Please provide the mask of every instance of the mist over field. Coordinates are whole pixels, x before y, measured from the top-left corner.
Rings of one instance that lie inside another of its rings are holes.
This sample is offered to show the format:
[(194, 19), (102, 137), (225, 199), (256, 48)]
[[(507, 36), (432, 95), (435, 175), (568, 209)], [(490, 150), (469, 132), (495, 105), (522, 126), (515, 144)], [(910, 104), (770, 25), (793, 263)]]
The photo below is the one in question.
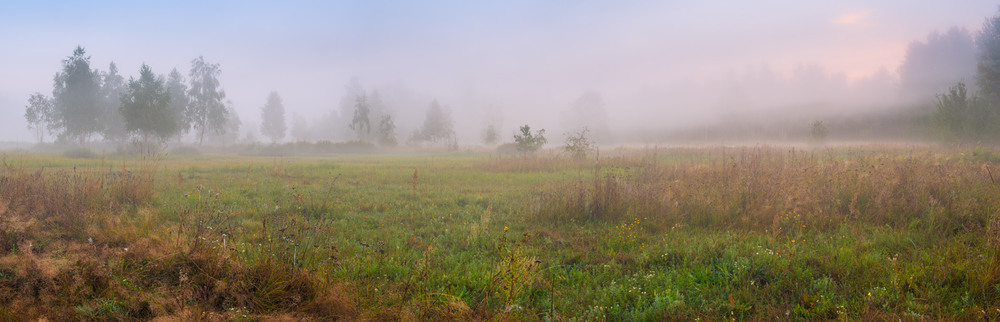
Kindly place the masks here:
[(295, 1), (66, 2), (41, 0), (0, 3), (0, 321), (148, 320), (415, 321), (1000, 320), (1000, 83), (1000, 6), (994, 1), (829, 1), (680, 2), (676, 1)]
[[(229, 128), (228, 139), (210, 140), (213, 145), (258, 142), (374, 141), (381, 117), (391, 116), (396, 145), (484, 147), (509, 142), (522, 124), (547, 131), (550, 147), (562, 145), (564, 135), (587, 127), (597, 143), (609, 145), (653, 143), (807, 140), (811, 124), (821, 120), (834, 140), (921, 140), (934, 136), (934, 130), (912, 130), (931, 124), (937, 96), (961, 80), (976, 91), (976, 37), (986, 17), (996, 14), (997, 4), (989, 0), (916, 4), (907, 1), (851, 2), (821, 4), (781, 1), (759, 3), (561, 2), (542, 4), (527, 1), (490, 4), (441, 2), (288, 3), (188, 2), (150, 4), (33, 2), (0, 4), (0, 70), (0, 141), (32, 143), (59, 139), (63, 130), (33, 131), (23, 117), (32, 92), (53, 97), (54, 75), (64, 70), (63, 62), (80, 45), (99, 84), (113, 62), (126, 85), (130, 77), (138, 79), (141, 65), (148, 65), (152, 73), (163, 79), (176, 67), (181, 84), (190, 89), (192, 60), (199, 57), (219, 67), (218, 84), (241, 126)], [(272, 93), (278, 94), (283, 112), (281, 137), (264, 135), (262, 111)], [(453, 123), (452, 134), (439, 137), (426, 133), (425, 120), (434, 101)], [(161, 135), (170, 144), (202, 142), (187, 122), (176, 131)], [(369, 101), (368, 131), (351, 128), (359, 96)], [(96, 129), (74, 141), (99, 142), (113, 136)], [(499, 139), (485, 144), (484, 131), (492, 126)]]

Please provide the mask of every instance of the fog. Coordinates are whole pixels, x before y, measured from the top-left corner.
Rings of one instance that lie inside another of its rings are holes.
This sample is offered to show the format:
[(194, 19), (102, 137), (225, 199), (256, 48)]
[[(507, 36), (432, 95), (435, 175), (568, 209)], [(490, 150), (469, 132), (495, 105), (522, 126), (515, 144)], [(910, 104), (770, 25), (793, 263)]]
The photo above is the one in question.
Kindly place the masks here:
[[(598, 1), (507, 1), (492, 3), (454, 1), (264, 2), (223, 1), (204, 4), (199, 1), (178, 1), (153, 4), (126, 2), (68, 3), (41, 0), (0, 5), (0, 142), (34, 142), (23, 115), (28, 98), (34, 91), (51, 96), (54, 76), (78, 44), (86, 49), (93, 69), (105, 70), (114, 61), (124, 78), (136, 77), (143, 62), (164, 76), (174, 67), (186, 76), (191, 60), (199, 56), (222, 67), (221, 84), (243, 123), (239, 139), (251, 134), (260, 139), (261, 110), (272, 90), (282, 95), (289, 132), (283, 140), (350, 140), (351, 91), (378, 92), (385, 110), (394, 116), (400, 143), (421, 126), (431, 101), (437, 100), (452, 116), (459, 145), (481, 145), (480, 134), (488, 123), (497, 123), (502, 141), (507, 143), (520, 124), (548, 130), (551, 146), (562, 143), (562, 133), (587, 125), (607, 144), (657, 142), (667, 136), (732, 125), (800, 124), (804, 130), (811, 121), (874, 117), (915, 106), (933, 105), (933, 93), (912, 93), (901, 85), (900, 68), (910, 45), (954, 27), (978, 31), (985, 17), (997, 14), (995, 1), (954, 2), (872, 1), (804, 2), (800, 1), (690, 2), (657, 1), (622, 3)], [(973, 81), (961, 72), (941, 75), (939, 83), (928, 84), (930, 91), (958, 80)]]

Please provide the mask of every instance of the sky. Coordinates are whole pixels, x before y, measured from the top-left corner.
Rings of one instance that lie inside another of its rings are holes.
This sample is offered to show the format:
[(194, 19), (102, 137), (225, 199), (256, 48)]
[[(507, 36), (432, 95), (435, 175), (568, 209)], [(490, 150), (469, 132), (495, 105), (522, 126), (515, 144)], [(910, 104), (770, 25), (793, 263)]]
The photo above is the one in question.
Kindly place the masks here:
[(686, 88), (729, 78), (753, 68), (786, 75), (811, 65), (852, 82), (885, 72), (892, 76), (903, 59), (908, 43), (926, 38), (929, 32), (957, 26), (977, 31), (986, 17), (997, 14), (997, 1), (804, 1), (782, 0), (744, 1), (202, 1), (0, 1), (0, 141), (33, 141), (22, 116), (30, 93), (51, 94), (53, 76), (77, 45), (85, 47), (93, 68), (105, 70), (112, 60), (124, 76), (136, 76), (143, 62), (162, 75), (176, 68), (186, 75), (192, 59), (200, 56), (222, 67), (221, 83), (246, 126), (259, 126), (261, 108), (271, 90), (283, 96), (286, 112), (315, 121), (337, 111), (347, 83), (355, 77), (366, 87), (401, 87), (423, 102), (397, 103), (403, 129), (416, 124), (430, 100), (437, 98), (454, 112), (459, 132), (474, 132), (486, 105), (500, 106), (506, 128), (529, 122), (558, 129), (559, 113), (587, 90), (600, 92), (615, 126), (626, 127), (641, 120), (670, 118), (662, 122), (642, 123), (642, 127), (674, 126), (703, 121), (718, 113), (691, 113), (692, 106), (710, 110), (709, 98), (677, 97)]

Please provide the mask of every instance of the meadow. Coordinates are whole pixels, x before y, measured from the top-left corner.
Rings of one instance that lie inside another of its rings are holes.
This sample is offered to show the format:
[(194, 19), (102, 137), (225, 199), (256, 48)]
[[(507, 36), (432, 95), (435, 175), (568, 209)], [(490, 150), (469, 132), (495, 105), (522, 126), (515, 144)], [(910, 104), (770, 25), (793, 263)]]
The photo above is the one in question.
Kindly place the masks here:
[(580, 160), (549, 152), (528, 156), (467, 152), (432, 154), (352, 154), (304, 156), (164, 155), (135, 157), (7, 152), (0, 169), (0, 320), (48, 319), (53, 320), (295, 320), (505, 320), (878, 319), (999, 319), (1000, 311), (1000, 153), (987, 148), (869, 146), (810, 148), (758, 146), (754, 147), (642, 148), (607, 150)]

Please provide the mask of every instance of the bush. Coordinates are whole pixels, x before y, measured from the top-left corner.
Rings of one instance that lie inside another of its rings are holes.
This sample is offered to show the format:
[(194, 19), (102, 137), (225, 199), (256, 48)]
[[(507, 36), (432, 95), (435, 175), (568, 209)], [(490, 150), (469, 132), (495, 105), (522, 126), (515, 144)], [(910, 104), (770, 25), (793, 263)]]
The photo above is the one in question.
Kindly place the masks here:
[(595, 144), (588, 138), (589, 128), (585, 127), (575, 134), (567, 134), (566, 142), (564, 148), (564, 150), (576, 159), (585, 159), (589, 153), (595, 149)]
[(525, 125), (520, 128), (521, 134), (515, 135), (514, 139), (518, 149), (521, 153), (528, 152), (532, 152), (536, 151), (548, 141), (544, 136), (545, 129), (541, 129), (534, 134), (531, 133), (530, 125)]

